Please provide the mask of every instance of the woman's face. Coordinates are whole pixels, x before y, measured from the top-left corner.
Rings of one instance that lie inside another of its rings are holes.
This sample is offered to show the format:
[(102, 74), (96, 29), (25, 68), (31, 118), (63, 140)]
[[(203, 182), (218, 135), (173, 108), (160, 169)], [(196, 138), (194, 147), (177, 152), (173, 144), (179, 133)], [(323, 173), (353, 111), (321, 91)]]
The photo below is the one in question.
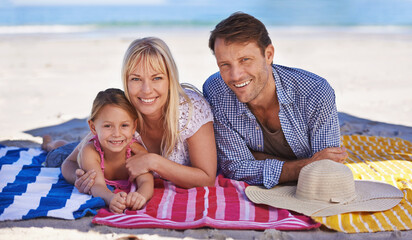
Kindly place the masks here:
[(152, 119), (160, 119), (163, 115), (163, 108), (166, 103), (168, 98), (169, 84), (169, 80), (167, 75), (161, 72), (157, 71), (150, 67), (146, 69), (143, 64), (137, 64), (137, 67), (131, 71), (129, 75), (127, 80), (128, 94), (131, 102), (138, 112), (140, 112), (144, 117), (148, 117)]

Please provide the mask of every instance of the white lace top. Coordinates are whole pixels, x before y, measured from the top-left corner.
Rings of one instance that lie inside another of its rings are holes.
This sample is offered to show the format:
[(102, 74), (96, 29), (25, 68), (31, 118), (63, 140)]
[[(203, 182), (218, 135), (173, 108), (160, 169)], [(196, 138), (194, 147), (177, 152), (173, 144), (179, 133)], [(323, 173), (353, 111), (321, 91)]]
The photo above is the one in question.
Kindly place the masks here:
[[(213, 116), (209, 105), (207, 101), (200, 95), (192, 90), (184, 89), (192, 103), (192, 112), (189, 111), (190, 106), (182, 96), (180, 99), (180, 105), (179, 109), (180, 113), (179, 122), (180, 140), (177, 145), (172, 152), (168, 159), (180, 164), (190, 166), (190, 162), (187, 141), (187, 139), (194, 135), (200, 128), (200, 127), (209, 122), (213, 121)], [(144, 144), (140, 135), (137, 131), (135, 134), (136, 139), (144, 146)]]

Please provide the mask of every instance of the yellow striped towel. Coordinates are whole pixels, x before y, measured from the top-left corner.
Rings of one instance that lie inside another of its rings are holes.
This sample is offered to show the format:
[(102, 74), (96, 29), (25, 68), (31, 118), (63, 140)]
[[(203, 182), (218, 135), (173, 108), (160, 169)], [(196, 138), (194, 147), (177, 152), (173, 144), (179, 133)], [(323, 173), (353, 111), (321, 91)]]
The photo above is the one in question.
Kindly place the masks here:
[(373, 180), (384, 181), (397, 187), (404, 192), (404, 197), (398, 205), (391, 209), (386, 211), (370, 213), (364, 212), (348, 213), (327, 217), (313, 217), (313, 219), (329, 228), (340, 232), (353, 233), (404, 230), (408, 230), (412, 229), (412, 143), (408, 141), (398, 138), (392, 138), (352, 135), (352, 136), (342, 136), (343, 145), (347, 148), (349, 156), (345, 163), (352, 170), (355, 180)]

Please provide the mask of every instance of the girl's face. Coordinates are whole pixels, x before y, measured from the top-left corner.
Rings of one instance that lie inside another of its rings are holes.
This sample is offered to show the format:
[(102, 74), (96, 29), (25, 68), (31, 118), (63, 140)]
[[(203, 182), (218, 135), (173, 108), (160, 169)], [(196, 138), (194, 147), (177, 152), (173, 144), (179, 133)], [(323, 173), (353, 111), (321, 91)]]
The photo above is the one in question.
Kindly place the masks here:
[(131, 141), (134, 134), (136, 130), (137, 123), (135, 119), (133, 119), (127, 111), (115, 105), (110, 104), (101, 108), (94, 121), (89, 120), (89, 125), (91, 130), (93, 134), (97, 135), (100, 143), (104, 151), (119, 152), (123, 150)]
[(168, 100), (169, 82), (167, 75), (161, 72), (157, 71), (152, 68), (145, 69), (143, 64), (138, 64), (136, 69), (132, 70), (127, 79), (128, 93), (131, 102), (138, 112), (140, 112), (143, 116), (148, 117), (152, 119), (158, 119), (162, 118), (163, 114), (163, 108)]

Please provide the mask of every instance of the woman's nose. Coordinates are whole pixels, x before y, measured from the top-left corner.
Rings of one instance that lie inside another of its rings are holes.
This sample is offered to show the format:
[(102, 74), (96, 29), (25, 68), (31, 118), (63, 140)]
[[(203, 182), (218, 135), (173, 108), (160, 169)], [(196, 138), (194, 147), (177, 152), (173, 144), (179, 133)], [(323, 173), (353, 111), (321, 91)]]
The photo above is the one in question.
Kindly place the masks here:
[(145, 93), (151, 93), (153, 88), (152, 86), (152, 82), (150, 81), (144, 81), (142, 87), (142, 91)]

